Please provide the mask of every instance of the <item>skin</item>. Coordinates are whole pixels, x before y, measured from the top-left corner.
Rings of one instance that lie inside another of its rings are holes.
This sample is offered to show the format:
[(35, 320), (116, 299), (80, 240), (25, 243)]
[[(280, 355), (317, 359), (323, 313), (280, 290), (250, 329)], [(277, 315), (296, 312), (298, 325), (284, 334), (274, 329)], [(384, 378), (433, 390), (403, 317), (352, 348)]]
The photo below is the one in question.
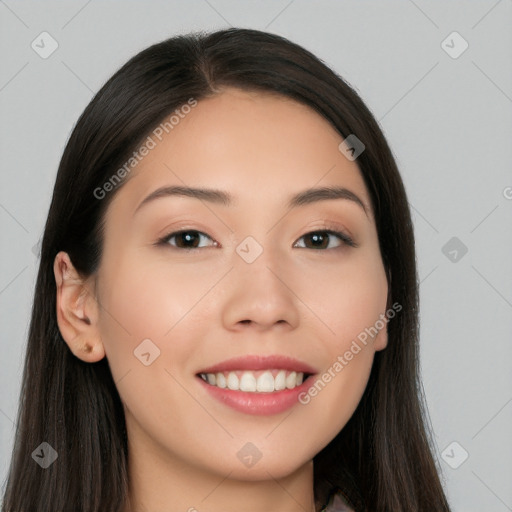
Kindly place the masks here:
[[(305, 106), (279, 96), (228, 89), (198, 103), (133, 170), (127, 181), (117, 192), (106, 213), (105, 240), (99, 272), (83, 279), (76, 273), (67, 254), (61, 251), (55, 258), (54, 269), (57, 286), (57, 312), (60, 331), (73, 354), (91, 364), (106, 356), (125, 409), (129, 446), (130, 499), (126, 511), (313, 511), (313, 457), (336, 436), (353, 414), (366, 387), (375, 351), (385, 349), (388, 335), (384, 327), (307, 405), (297, 404), (283, 413), (258, 417), (233, 410), (207, 394), (194, 375), (202, 369), (238, 355), (288, 354), (316, 368), (319, 376), (328, 370), (364, 329), (372, 326), (386, 310), (387, 284), (369, 197), (355, 160), (350, 162), (337, 148), (343, 139), (324, 118)], [(234, 205), (227, 206), (187, 197), (164, 197), (145, 204), (134, 216), (138, 204), (153, 190), (170, 184), (220, 189), (234, 195)], [(324, 200), (289, 210), (286, 206), (290, 196), (309, 187), (343, 186), (355, 193), (367, 207), (367, 213), (356, 202), (345, 199)], [(350, 247), (332, 235), (327, 249), (314, 249), (306, 234), (325, 230), (327, 222), (350, 234), (359, 246)], [(184, 228), (204, 232), (199, 248), (188, 250), (176, 248), (177, 238), (155, 247), (157, 239)], [(249, 265), (234, 249), (249, 235), (261, 245), (263, 253)], [(159, 348), (161, 355), (146, 367), (134, 355), (134, 350), (147, 337)], [(247, 442), (254, 443), (263, 457), (248, 469), (236, 455)]]

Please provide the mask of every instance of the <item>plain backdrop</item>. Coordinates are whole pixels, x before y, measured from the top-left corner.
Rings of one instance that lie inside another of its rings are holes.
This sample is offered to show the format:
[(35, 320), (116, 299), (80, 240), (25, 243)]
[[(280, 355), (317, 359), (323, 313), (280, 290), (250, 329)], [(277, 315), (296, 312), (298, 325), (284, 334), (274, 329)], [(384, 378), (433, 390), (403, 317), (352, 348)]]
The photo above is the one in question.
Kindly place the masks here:
[[(295, 0), (237, 1), (233, 0), (32, 2), (0, 1), (0, 117), (1, 121), (0, 226), (1, 251), (0, 262), (0, 481), (3, 485), (10, 459), (25, 346), (38, 261), (37, 245), (45, 222), (59, 160), (72, 127), (96, 91), (129, 58), (150, 44), (180, 33), (234, 26), (261, 29), (283, 35), (312, 51), (355, 87), (381, 124), (396, 157), (407, 190), (414, 217), (421, 292), (421, 356), (422, 378), (435, 438), (436, 450), (450, 503), (456, 512), (504, 512), (512, 509), (512, 302), (511, 227), (512, 197), (512, 1), (314, 1)], [(43, 59), (41, 46), (48, 50), (58, 43), (58, 48)]]

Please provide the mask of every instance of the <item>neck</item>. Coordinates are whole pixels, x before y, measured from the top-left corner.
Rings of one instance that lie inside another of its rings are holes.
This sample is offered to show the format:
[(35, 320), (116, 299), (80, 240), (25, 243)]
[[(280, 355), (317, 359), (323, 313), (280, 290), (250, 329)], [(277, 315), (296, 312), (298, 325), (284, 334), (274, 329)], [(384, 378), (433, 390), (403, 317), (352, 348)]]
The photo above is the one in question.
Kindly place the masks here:
[(273, 479), (255, 482), (230, 479), (228, 475), (203, 474), (199, 471), (177, 472), (171, 470), (155, 475), (153, 466), (150, 471), (146, 471), (143, 464), (132, 464), (130, 471), (130, 488), (127, 502), (123, 512), (169, 512), (173, 511), (194, 512), (237, 512), (241, 510), (248, 512), (315, 512), (313, 489), (313, 479), (312, 462), (286, 477)]

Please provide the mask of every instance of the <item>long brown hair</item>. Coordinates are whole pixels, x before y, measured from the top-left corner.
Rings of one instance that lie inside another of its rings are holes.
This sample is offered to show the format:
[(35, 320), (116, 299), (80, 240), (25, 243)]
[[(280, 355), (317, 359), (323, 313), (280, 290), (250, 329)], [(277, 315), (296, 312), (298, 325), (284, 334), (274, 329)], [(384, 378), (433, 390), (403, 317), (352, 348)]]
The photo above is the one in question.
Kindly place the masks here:
[[(119, 511), (127, 498), (128, 481), (126, 432), (123, 408), (106, 359), (87, 364), (73, 355), (60, 334), (56, 317), (56, 289), (53, 272), (53, 261), (58, 251), (66, 251), (80, 274), (87, 277), (97, 270), (101, 256), (104, 212), (122, 184), (100, 201), (95, 193), (129, 157), (164, 118), (192, 97), (199, 101), (226, 86), (252, 91), (274, 92), (307, 105), (327, 119), (343, 138), (355, 134), (367, 148), (356, 160), (372, 202), (382, 257), (389, 284), (388, 305), (398, 302), (403, 308), (388, 324), (388, 346), (376, 353), (367, 388), (353, 416), (335, 439), (314, 458), (315, 499), (322, 504), (333, 489), (340, 489), (357, 511), (430, 512), (450, 511), (433, 456), (433, 447), (419, 372), (418, 325), (418, 292), (413, 227), (404, 187), (389, 147), (375, 119), (356, 92), (347, 83), (310, 52), (278, 35), (247, 29), (229, 29), (206, 34), (200, 33), (170, 38), (137, 54), (112, 76), (91, 101), (76, 124), (61, 159), (43, 238), (25, 361), (15, 443), (4, 497), (3, 512)], [(59, 455), (56, 462), (45, 470), (31, 459), (31, 454), (43, 441), (49, 443)]]

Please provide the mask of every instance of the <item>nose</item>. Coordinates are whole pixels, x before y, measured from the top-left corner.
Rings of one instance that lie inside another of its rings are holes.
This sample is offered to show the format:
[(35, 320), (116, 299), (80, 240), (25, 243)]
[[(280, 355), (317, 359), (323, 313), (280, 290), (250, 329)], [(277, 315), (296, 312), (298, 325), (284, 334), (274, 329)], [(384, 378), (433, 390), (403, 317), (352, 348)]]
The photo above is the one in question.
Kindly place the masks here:
[(293, 289), (296, 283), (290, 270), (285, 271), (268, 250), (263, 252), (260, 257), (255, 261), (249, 264), (236, 256), (235, 267), (230, 274), (229, 283), (225, 292), (222, 314), (222, 321), (226, 329), (241, 331), (248, 329), (259, 331), (266, 331), (272, 329), (293, 330), (298, 326), (300, 319), (300, 313), (298, 308), (300, 301)]

